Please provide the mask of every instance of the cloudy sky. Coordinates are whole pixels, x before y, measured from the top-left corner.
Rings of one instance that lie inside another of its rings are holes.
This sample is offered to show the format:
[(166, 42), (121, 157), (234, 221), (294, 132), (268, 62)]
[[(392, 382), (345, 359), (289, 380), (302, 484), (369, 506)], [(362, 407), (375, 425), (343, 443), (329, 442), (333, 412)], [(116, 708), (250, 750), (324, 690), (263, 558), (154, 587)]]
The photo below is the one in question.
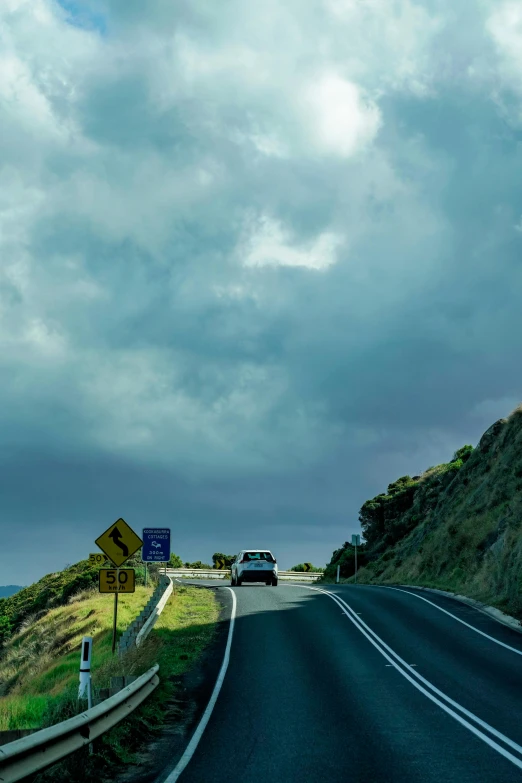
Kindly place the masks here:
[(171, 526), (174, 551), (191, 560), (258, 545), (272, 548), (284, 568), (307, 559), (321, 565), (358, 527), (358, 507), (396, 478), (445, 460), (521, 401), (522, 371), (522, 2), (431, 0), (220, 0), (3, 0), (0, 4), (0, 526), (0, 583), (26, 583), (95, 551), (93, 540), (120, 515), (134, 527)]

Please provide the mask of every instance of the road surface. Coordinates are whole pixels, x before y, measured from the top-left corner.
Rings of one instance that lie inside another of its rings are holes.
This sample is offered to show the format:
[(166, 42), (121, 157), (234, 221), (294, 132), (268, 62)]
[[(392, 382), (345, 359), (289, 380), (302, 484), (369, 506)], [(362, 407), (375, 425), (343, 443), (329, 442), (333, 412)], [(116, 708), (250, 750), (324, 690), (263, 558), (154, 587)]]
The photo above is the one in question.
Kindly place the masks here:
[[(240, 783), (304, 781), (330, 783), (353, 781), (393, 783), (477, 783), (522, 781), (522, 635), (471, 608), (438, 595), (371, 586), (282, 586), (275, 588), (254, 585), (233, 588), (238, 604), (229, 665), (216, 705), (193, 756), (179, 778), (180, 783), (221, 783), (225, 778)], [(219, 588), (231, 604), (231, 590)]]

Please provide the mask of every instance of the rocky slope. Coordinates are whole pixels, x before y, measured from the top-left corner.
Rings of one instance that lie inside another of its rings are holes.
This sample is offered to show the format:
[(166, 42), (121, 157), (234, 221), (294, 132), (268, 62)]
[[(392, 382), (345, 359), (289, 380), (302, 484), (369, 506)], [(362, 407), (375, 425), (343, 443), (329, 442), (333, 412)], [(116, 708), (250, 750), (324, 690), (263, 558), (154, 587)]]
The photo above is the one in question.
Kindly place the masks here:
[[(485, 432), (476, 448), (465, 447), (457, 452), (451, 462), (429, 469), (416, 478), (403, 477), (388, 487), (388, 492), (364, 503), (360, 518), (367, 543), (361, 554), (366, 564), (359, 572), (357, 581), (377, 583), (405, 583), (436, 587), (468, 595), (492, 604), (522, 619), (522, 405), (507, 418), (497, 421)], [(326, 573), (332, 576), (336, 560), (351, 562), (351, 548), (346, 545), (335, 553)]]

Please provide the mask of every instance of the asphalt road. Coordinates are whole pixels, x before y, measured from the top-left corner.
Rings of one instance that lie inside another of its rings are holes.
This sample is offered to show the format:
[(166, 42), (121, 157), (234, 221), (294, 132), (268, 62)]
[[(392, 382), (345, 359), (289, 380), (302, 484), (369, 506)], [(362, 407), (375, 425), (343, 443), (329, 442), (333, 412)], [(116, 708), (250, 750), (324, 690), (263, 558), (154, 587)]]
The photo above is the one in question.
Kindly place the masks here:
[[(280, 584), (277, 588), (253, 585), (236, 588), (237, 612), (228, 670), (214, 709), (194, 755), (179, 779), (181, 783), (212, 783), (229, 779), (242, 783), (301, 781), (331, 783), (353, 781), (403, 783), (522, 781), (522, 636), (475, 610), (444, 597), (418, 592), (366, 586), (328, 586), (323, 588), (346, 603), (339, 603), (318, 589)], [(231, 592), (220, 587), (231, 601)]]

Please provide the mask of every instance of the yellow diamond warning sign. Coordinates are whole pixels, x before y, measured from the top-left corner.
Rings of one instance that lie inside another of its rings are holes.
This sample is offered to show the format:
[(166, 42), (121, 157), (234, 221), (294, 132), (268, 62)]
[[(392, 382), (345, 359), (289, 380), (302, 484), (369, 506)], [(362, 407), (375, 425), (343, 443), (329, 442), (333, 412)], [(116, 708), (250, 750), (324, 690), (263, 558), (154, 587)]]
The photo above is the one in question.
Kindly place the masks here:
[(120, 566), (140, 548), (144, 544), (139, 537), (121, 517), (103, 533), (95, 542), (96, 544), (116, 566)]

